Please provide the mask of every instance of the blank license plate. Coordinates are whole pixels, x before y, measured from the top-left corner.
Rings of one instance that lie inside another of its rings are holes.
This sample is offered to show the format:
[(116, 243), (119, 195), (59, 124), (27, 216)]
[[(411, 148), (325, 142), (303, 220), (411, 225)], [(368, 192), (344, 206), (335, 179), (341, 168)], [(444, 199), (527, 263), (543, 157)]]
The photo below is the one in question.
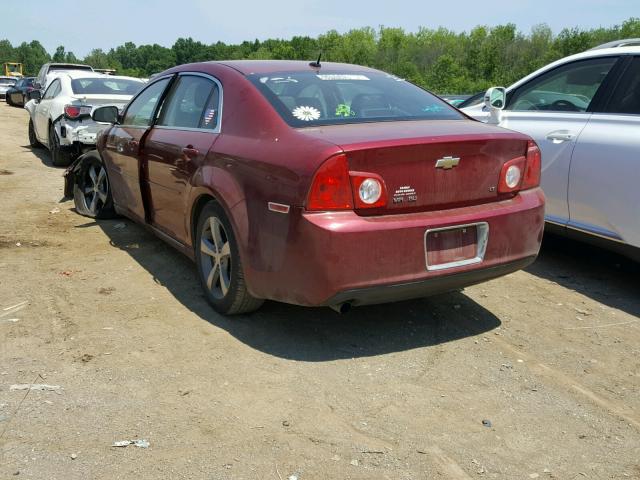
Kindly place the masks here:
[(464, 227), (432, 231), (427, 232), (426, 239), (426, 256), (428, 269), (459, 266), (459, 264), (465, 264), (470, 263), (478, 257), (478, 230), (476, 225), (472, 225)]

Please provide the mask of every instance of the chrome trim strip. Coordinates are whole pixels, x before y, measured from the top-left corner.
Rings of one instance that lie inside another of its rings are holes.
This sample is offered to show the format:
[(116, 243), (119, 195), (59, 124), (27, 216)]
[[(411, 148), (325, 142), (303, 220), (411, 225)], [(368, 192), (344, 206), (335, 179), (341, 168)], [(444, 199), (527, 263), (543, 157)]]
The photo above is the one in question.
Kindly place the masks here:
[[(479, 263), (483, 261), (485, 255), (488, 242), (489, 226), (487, 222), (479, 222), (468, 224), (456, 225), (433, 229), (426, 229), (424, 236), (425, 262), (427, 271), (435, 271), (463, 266)], [(427, 247), (427, 237), (429, 233), (460, 229), (467, 227), (476, 227), (476, 232), (477, 236), (476, 243), (476, 256), (470, 259), (434, 265), (429, 265)]]
[(561, 226), (566, 226), (567, 224), (567, 220), (561, 217), (558, 217), (550, 215), (545, 215), (545, 222), (550, 223)]
[(566, 224), (567, 228), (589, 234), (605, 239), (615, 241), (619, 243), (626, 244), (622, 238), (617, 233), (598, 227), (592, 225), (575, 222), (570, 222)]

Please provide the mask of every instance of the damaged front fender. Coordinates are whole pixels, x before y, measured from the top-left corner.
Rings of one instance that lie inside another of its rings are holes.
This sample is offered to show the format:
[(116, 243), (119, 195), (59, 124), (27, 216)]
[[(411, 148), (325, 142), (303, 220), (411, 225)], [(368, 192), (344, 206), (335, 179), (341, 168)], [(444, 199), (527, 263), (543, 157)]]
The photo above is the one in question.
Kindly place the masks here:
[(63, 175), (64, 179), (64, 198), (67, 199), (73, 198), (74, 185), (77, 181), (81, 173), (83, 162), (87, 157), (91, 153), (95, 151), (93, 150), (78, 157), (68, 166)]

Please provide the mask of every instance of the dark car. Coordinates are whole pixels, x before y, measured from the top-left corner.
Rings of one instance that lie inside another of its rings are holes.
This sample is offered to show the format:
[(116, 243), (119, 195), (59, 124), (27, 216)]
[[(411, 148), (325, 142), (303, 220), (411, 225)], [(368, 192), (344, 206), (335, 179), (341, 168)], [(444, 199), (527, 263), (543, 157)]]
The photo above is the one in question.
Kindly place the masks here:
[(27, 95), (30, 91), (34, 90), (34, 83), (35, 77), (25, 77), (18, 80), (16, 84), (6, 92), (6, 102), (10, 105), (18, 107), (23, 107), (28, 100)]
[(109, 105), (93, 111), (94, 120), (115, 123), (98, 137), (97, 151), (86, 154), (67, 170), (65, 192), (73, 194), (77, 211), (99, 219), (119, 213), (145, 226), (194, 260), (207, 299), (218, 312), (229, 314), (253, 311), (266, 299), (308, 306), (328, 306), (343, 312), (353, 305), (372, 304), (414, 298), (459, 288), (519, 270), (534, 260), (540, 248), (544, 218), (544, 196), (539, 186), (540, 162), (539, 149), (528, 136), (473, 121), (439, 98), (397, 77), (369, 68), (343, 64), (272, 61), (228, 61), (183, 65), (157, 75), (128, 105), (122, 114)]

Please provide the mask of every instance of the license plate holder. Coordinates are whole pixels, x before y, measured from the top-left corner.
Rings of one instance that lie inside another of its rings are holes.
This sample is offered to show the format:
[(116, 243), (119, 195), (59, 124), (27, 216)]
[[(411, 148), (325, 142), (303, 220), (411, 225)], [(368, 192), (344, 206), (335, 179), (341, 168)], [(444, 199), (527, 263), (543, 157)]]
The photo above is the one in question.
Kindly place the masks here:
[(488, 239), (489, 227), (485, 221), (472, 224), (458, 225), (426, 230), (424, 237), (424, 243), (426, 267), (429, 271), (448, 269), (483, 262)]

